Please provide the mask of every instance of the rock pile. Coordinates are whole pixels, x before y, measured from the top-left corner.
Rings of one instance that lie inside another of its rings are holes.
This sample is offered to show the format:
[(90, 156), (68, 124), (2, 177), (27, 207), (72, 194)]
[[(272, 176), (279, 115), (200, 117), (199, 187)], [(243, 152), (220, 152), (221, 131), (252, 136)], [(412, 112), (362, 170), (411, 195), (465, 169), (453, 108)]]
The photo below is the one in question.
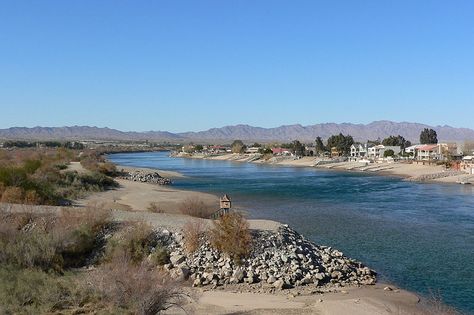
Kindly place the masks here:
[(142, 182), (155, 184), (162, 185), (168, 185), (172, 184), (171, 180), (167, 178), (165, 178), (159, 175), (159, 173), (155, 172), (138, 171), (135, 171), (131, 172), (125, 172), (122, 178), (128, 180)]
[(436, 173), (426, 174), (413, 177), (406, 179), (409, 181), (426, 181), (431, 180), (448, 177), (453, 176), (463, 175), (467, 174), (461, 171), (452, 170), (449, 170), (445, 171)]
[(308, 241), (302, 236), (284, 224), (277, 232), (265, 231), (254, 232), (253, 239), (254, 248), (250, 256), (239, 265), (221, 253), (213, 249), (204, 236), (202, 244), (194, 254), (187, 255), (183, 249), (183, 242), (181, 234), (174, 234), (174, 242), (169, 243), (170, 257), (170, 263), (164, 266), (173, 275), (184, 279), (191, 278), (194, 286), (203, 286), (210, 285), (215, 287), (223, 285), (245, 283), (249, 284), (262, 283), (276, 289), (284, 289), (312, 284), (316, 286), (340, 286), (366, 284), (376, 284), (376, 273), (361, 263), (346, 257), (341, 252), (326, 246), (320, 246)]

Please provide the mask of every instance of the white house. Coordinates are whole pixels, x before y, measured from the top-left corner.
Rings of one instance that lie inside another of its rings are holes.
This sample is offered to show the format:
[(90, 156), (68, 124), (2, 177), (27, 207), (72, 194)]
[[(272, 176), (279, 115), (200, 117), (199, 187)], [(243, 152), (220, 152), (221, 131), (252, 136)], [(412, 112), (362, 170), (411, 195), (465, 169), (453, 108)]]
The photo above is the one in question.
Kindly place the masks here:
[(405, 153), (410, 154), (414, 157), (415, 157), (416, 153), (416, 151), (418, 148), (424, 146), (420, 144), (416, 144), (418, 145), (413, 145), (406, 148), (404, 150)]
[(457, 152), (457, 147), (455, 144), (441, 143), (436, 144), (429, 144), (418, 146), (416, 149), (417, 154), (416, 155), (418, 160), (442, 160), (446, 159), (450, 155), (455, 155)]
[(474, 175), (474, 156), (464, 156), (460, 165), (460, 169)]
[(429, 160), (438, 159), (439, 152), (439, 148), (438, 144), (429, 144), (420, 146), (416, 149), (417, 153), (417, 159), (420, 160)]
[(258, 153), (258, 152), (260, 148), (258, 147), (250, 147), (246, 149), (246, 153), (253, 154)]
[(351, 147), (351, 157), (354, 158), (365, 157), (367, 154), (367, 144), (363, 145), (359, 143), (357, 144), (353, 144)]

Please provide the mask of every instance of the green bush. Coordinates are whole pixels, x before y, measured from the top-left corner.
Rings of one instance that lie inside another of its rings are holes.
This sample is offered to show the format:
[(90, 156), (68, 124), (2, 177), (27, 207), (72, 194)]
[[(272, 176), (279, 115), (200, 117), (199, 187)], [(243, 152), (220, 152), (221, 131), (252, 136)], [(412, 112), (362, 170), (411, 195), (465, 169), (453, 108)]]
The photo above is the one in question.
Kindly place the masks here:
[(228, 255), (237, 263), (241, 263), (243, 259), (247, 257), (250, 253), (252, 240), (249, 228), (249, 222), (240, 214), (235, 212), (231, 212), (220, 217), (218, 220), (214, 221), (214, 225), (209, 234), (211, 245), (216, 249)]
[(8, 265), (0, 266), (0, 300), (0, 314), (42, 314), (56, 312), (60, 310), (82, 305), (90, 299), (89, 292), (80, 288), (70, 276), (62, 277), (53, 274), (49, 274), (36, 269), (21, 269)]
[(155, 265), (161, 266), (166, 264), (170, 262), (170, 254), (168, 250), (163, 246), (158, 245), (155, 249), (151, 254), (150, 261)]
[(27, 232), (17, 231), (14, 236), (3, 237), (0, 240), (0, 247), (3, 255), (0, 258), (2, 263), (10, 264), (24, 268), (30, 268), (37, 267), (46, 270), (60, 270), (62, 267), (62, 258), (56, 253), (59, 246), (58, 242), (52, 237), (45, 232), (39, 231), (31, 231)]
[(116, 233), (108, 242), (106, 252), (106, 260), (109, 261), (113, 259), (117, 256), (124, 256), (129, 258), (132, 263), (139, 263), (150, 254), (155, 245), (153, 241), (153, 230), (149, 225), (142, 222), (138, 222), (125, 227), (120, 233)]
[(87, 259), (96, 249), (99, 233), (109, 224), (108, 213), (99, 211), (95, 209), (86, 209), (82, 211), (65, 211), (56, 217), (38, 216), (19, 214), (1, 217), (0, 226), (0, 264), (8, 264), (24, 268), (37, 268), (47, 271), (62, 271), (66, 268), (73, 267), (78, 267), (85, 264)]

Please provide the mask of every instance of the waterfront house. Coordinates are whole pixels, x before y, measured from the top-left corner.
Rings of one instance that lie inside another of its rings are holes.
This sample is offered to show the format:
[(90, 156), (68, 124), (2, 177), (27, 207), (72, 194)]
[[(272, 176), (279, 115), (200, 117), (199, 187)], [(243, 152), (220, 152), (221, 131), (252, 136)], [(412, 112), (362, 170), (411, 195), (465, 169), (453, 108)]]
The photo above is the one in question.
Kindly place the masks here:
[(363, 145), (359, 143), (358, 143), (351, 145), (351, 158), (356, 158), (365, 157), (367, 154), (367, 144)]
[(411, 156), (411, 158), (415, 158), (416, 156), (417, 150), (418, 148), (424, 146), (420, 144), (416, 144), (418, 145), (413, 145), (405, 148), (404, 151), (407, 154)]
[(305, 146), (305, 154), (309, 156), (312, 156), (316, 154), (316, 147), (310, 146)]
[(399, 146), (390, 146), (380, 145), (376, 145), (367, 149), (368, 153), (367, 156), (372, 159), (376, 159), (383, 158), (386, 151), (391, 150), (393, 151), (395, 155), (398, 155), (401, 151), (401, 147)]
[(431, 160), (438, 159), (439, 153), (439, 148), (438, 144), (426, 144), (428, 145), (423, 145), (417, 148), (417, 159), (420, 160)]
[(258, 153), (258, 152), (260, 148), (258, 147), (250, 147), (246, 149), (245, 153), (251, 154), (255, 154)]
[(209, 152), (212, 153), (217, 154), (221, 153), (225, 153), (227, 152), (227, 148), (223, 146), (217, 145), (213, 145), (215, 146), (210, 146), (209, 148)]
[(422, 161), (431, 160), (445, 160), (449, 157), (456, 156), (457, 154), (457, 144), (441, 143), (437, 144), (428, 144), (419, 146), (416, 150), (417, 151), (416, 155), (418, 160), (424, 160)]
[(338, 157), (342, 156), (342, 152), (336, 147), (331, 147), (331, 157)]
[(459, 169), (462, 171), (468, 172), (470, 174), (474, 174), (474, 156), (464, 156), (459, 166)]
[(289, 149), (285, 148), (277, 147), (278, 148), (273, 148), (271, 149), (273, 154), (276, 155), (291, 155), (291, 151), (290, 153)]

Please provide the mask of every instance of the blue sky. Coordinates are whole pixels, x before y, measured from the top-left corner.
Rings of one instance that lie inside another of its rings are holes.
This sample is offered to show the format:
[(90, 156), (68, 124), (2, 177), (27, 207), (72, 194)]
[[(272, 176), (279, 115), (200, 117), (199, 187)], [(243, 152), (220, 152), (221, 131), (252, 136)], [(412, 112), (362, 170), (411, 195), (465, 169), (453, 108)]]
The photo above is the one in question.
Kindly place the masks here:
[(161, 130), (178, 131), (199, 130), (239, 123), (268, 127), (298, 123), (305, 125), (326, 122), (366, 123), (383, 119), (474, 128), (474, 1), (315, 1), (241, 0), (191, 1), (62, 1), (0, 1), (0, 128), (15, 126), (34, 126), (95, 125), (127, 130)]

